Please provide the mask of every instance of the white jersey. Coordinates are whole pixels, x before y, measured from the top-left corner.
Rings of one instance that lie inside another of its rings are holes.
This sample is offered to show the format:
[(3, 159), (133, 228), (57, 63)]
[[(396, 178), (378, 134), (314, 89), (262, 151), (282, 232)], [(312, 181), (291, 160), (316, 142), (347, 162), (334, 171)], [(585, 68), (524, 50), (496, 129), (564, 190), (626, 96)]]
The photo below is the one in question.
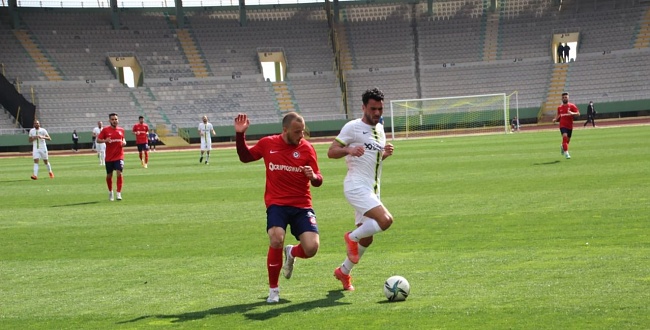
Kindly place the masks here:
[(380, 189), (380, 176), (381, 178), (383, 152), (386, 142), (386, 138), (383, 125), (379, 124), (372, 126), (366, 124), (360, 119), (355, 119), (345, 124), (336, 138), (337, 141), (343, 145), (353, 147), (360, 146), (364, 146), (365, 150), (364, 154), (360, 157), (348, 155), (345, 157), (348, 169), (344, 184), (346, 190), (358, 187), (370, 187), (378, 196)]
[(201, 142), (204, 143), (211, 144), (211, 133), (213, 129), (213, 125), (210, 123), (204, 124), (206, 123), (200, 123), (198, 129), (200, 133), (201, 137)]
[[(33, 147), (33, 152), (43, 151), (47, 151), (46, 140), (42, 139), (35, 139), (32, 141)], [(48, 136), (48, 135), (47, 131), (43, 128), (39, 128), (39, 129), (32, 128), (29, 132), (29, 136), (32, 137), (40, 136), (43, 137)]]
[[(93, 128), (93, 131), (92, 131), (95, 137), (99, 136), (100, 132), (101, 132), (102, 128), (97, 127)], [(105, 148), (105, 143), (100, 143), (96, 142), (96, 144), (98, 147), (99, 148)]]

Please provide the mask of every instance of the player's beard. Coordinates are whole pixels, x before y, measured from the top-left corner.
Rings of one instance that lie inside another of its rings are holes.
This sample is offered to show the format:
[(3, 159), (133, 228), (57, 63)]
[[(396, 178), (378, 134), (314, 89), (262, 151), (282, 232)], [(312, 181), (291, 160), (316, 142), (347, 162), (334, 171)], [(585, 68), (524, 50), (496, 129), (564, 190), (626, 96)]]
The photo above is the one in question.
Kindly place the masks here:
[(562, 100), (563, 105), (564, 104), (568, 104), (568, 100)]

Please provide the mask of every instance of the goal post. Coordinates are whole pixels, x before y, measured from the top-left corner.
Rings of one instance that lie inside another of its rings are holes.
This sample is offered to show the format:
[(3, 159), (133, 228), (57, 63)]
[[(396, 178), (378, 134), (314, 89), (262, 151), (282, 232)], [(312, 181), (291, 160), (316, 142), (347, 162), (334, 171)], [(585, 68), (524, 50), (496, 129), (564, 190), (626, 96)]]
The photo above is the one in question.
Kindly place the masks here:
[(450, 135), (510, 133), (510, 99), (513, 95), (517, 98), (517, 92), (507, 95), (506, 93), (435, 98), (396, 100), (390, 102), (390, 114), (392, 139), (402, 138)]

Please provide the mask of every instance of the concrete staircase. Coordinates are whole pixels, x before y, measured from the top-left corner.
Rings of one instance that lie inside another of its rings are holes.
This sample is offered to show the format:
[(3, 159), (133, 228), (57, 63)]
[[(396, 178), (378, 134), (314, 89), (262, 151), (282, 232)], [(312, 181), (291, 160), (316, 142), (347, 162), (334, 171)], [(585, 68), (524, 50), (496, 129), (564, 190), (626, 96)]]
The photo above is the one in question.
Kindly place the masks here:
[(336, 37), (337, 36), (338, 45), (340, 52), (340, 69), (344, 71), (352, 70), (354, 65), (353, 66), (353, 61), (349, 46), (346, 29), (344, 24), (340, 23), (335, 26)]
[(190, 33), (187, 29), (179, 29), (176, 31), (179, 42), (188, 61), (191, 69), (195, 77), (200, 78), (204, 78), (209, 76), (209, 70), (194, 39)]
[(488, 15), (485, 28), (485, 35), (483, 53), (483, 61), (493, 61), (497, 60), (498, 56), (498, 41), (499, 23), (500, 17), (498, 12)]
[(638, 49), (650, 47), (650, 6), (646, 11), (644, 16), (640, 24), (640, 28), (635, 41), (634, 48)]
[(279, 110), (282, 115), (288, 112), (296, 111), (289, 87), (286, 82), (282, 81), (273, 83), (273, 88), (278, 105)]
[(61, 81), (64, 79), (59, 72), (54, 66), (48, 57), (41, 50), (35, 41), (27, 30), (14, 30), (14, 34), (28, 53), (33, 60), (49, 81)]
[(565, 90), (569, 63), (559, 63), (554, 65), (554, 66), (546, 101), (542, 105), (542, 107), (538, 116), (538, 124), (551, 124), (557, 112), (557, 108), (561, 101), (561, 95)]

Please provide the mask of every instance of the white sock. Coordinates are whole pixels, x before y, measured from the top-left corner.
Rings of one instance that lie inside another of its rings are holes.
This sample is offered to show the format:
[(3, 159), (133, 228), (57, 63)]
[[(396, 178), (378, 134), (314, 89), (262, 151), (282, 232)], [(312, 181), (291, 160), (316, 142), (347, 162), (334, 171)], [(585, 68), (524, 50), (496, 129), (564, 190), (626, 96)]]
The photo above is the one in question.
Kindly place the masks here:
[(33, 170), (33, 175), (36, 176), (38, 175), (39, 168), (39, 164), (38, 163), (34, 163)]
[(46, 164), (48, 171), (48, 172), (52, 172), (51, 165), (48, 161), (48, 164)]
[(377, 233), (382, 232), (382, 230), (378, 224), (375, 220), (370, 218), (366, 218), (366, 220), (358, 228), (351, 232), (350, 237), (353, 241), (358, 241), (363, 238), (372, 236)]
[[(351, 262), (347, 257), (341, 266), (341, 270), (343, 274), (349, 275), (352, 269), (355, 265), (355, 264)], [(358, 248), (359, 260), (367, 248), (361, 245), (358, 245)]]

